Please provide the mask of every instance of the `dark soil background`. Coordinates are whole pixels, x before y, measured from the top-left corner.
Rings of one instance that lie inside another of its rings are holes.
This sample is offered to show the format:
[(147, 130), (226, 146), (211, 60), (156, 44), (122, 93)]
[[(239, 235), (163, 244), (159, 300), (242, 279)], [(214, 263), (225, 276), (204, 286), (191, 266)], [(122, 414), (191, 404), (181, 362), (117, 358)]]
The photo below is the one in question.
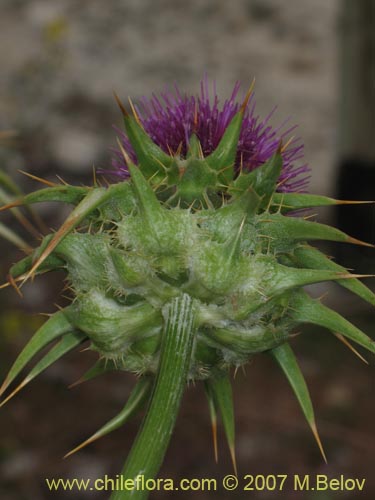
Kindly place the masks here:
[[(1, 0), (0, 83), (0, 130), (15, 130), (16, 136), (0, 145), (0, 166), (28, 192), (39, 186), (19, 173), (19, 169), (56, 181), (56, 173), (72, 183), (91, 183), (93, 166), (104, 168), (110, 165), (110, 148), (116, 144), (112, 125), (122, 122), (111, 93), (115, 89), (121, 97), (149, 95), (176, 81), (186, 92), (197, 92), (204, 72), (215, 81), (223, 99), (238, 79), (247, 87), (255, 76), (257, 109), (264, 117), (277, 103), (276, 125), (290, 116), (305, 144), (305, 157), (312, 168), (311, 192), (334, 195), (338, 190), (337, 168), (340, 160), (338, 142), (339, 61), (338, 52), (341, 1), (337, 0), (288, 0), (192, 1), (185, 3), (168, 0), (91, 1)], [(292, 480), (287, 481), (283, 492), (227, 492), (219, 486), (217, 492), (159, 493), (150, 498), (213, 499), (278, 499), (291, 498), (313, 500), (375, 498), (374, 455), (375, 450), (374, 359), (367, 355), (370, 365), (365, 365), (328, 332), (308, 327), (292, 341), (312, 394), (320, 434), (328, 457), (326, 466), (285, 378), (266, 354), (252, 358), (244, 373), (238, 371), (234, 384), (237, 430), (237, 458), (240, 478), (248, 474), (301, 474), (366, 479), (365, 492), (292, 492)], [(48, 491), (44, 478), (83, 478), (114, 477), (120, 471), (140, 423), (140, 417), (65, 461), (63, 455), (121, 410), (135, 381), (131, 375), (114, 373), (71, 389), (67, 389), (97, 359), (94, 353), (88, 351), (71, 354), (46, 371), (0, 411), (0, 499), (21, 500), (108, 498), (108, 493)], [(187, 389), (177, 425), (160, 477), (174, 479), (204, 477), (221, 479), (232, 471), (224, 436), (220, 428), (220, 464), (214, 462), (208, 409), (201, 385)], [(51, 313), (66, 300), (61, 297), (63, 275), (58, 273), (38, 279), (24, 287), (23, 300), (12, 290), (0, 290), (0, 376), (2, 380), (14, 359), (44, 318), (37, 313)], [(315, 297), (329, 291), (324, 301), (374, 337), (374, 310), (335, 285), (311, 287)], [(69, 209), (44, 204), (37, 208), (48, 227), (58, 227)], [(5, 282), (7, 270), (22, 254), (0, 240), (0, 277)], [(374, 256), (361, 249), (350, 255), (340, 252), (341, 262), (374, 262)], [(364, 206), (365, 213), (374, 235), (375, 213), (372, 206)], [(322, 210), (318, 220), (335, 223), (335, 212)], [(353, 197), (362, 198), (360, 184), (353, 175)], [(10, 214), (1, 213), (0, 220), (18, 229)], [(365, 198), (374, 199), (374, 185), (367, 183)], [(326, 247), (328, 254), (337, 255), (337, 248)], [(343, 219), (351, 218), (349, 206)]]

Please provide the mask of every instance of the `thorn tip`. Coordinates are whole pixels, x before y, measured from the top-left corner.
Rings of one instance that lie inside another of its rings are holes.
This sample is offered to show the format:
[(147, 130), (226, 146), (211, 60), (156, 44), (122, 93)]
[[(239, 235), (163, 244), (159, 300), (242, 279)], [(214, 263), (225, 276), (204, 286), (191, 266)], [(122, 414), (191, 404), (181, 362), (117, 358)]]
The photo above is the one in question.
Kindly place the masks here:
[(115, 91), (113, 91), (113, 94), (116, 101), (124, 117), (128, 117), (129, 115), (124, 106), (119, 97)]
[(241, 112), (244, 113), (247, 107), (253, 91), (255, 84), (255, 78), (254, 78), (246, 94), (243, 102), (240, 109)]

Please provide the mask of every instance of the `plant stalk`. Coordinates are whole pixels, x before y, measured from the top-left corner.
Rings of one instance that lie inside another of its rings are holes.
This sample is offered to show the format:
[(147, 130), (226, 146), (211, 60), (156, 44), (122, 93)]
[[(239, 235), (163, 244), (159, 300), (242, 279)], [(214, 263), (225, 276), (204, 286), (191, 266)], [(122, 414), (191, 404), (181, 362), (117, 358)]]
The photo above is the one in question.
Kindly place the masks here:
[(148, 479), (153, 479), (157, 474), (164, 458), (174, 427), (183, 393), (185, 388), (191, 360), (196, 329), (195, 313), (193, 301), (189, 295), (185, 294), (180, 297), (175, 298), (164, 308), (165, 325), (162, 339), (159, 366), (149, 406), (145, 417), (128, 457), (121, 474), (121, 484), (122, 490), (114, 491), (110, 500), (142, 500), (148, 498), (149, 492), (144, 486)]

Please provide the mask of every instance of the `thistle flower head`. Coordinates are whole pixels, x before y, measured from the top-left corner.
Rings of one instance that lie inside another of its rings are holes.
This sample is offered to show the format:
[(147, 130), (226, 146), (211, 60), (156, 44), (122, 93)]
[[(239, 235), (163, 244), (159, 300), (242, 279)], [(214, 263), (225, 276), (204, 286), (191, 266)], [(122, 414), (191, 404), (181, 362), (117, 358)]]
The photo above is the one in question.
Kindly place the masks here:
[[(121, 413), (91, 437), (82, 446), (115, 429), (151, 398), (144, 431), (135, 445), (134, 462), (130, 459), (124, 477), (136, 477), (140, 470), (154, 474), (161, 462), (186, 382), (190, 380), (203, 380), (214, 427), (218, 411), (221, 415), (231, 452), (234, 459), (234, 420), (228, 371), (231, 367), (238, 368), (259, 352), (270, 354), (285, 373), (322, 451), (308, 389), (290, 345), (294, 331), (302, 322), (325, 326), (347, 344), (352, 341), (375, 354), (375, 343), (359, 329), (306, 293), (303, 286), (324, 281), (335, 281), (375, 306), (375, 295), (353, 275), (309, 244), (314, 239), (364, 244), (336, 229), (299, 216), (288, 217), (294, 210), (344, 203), (326, 197), (298, 192), (306, 185), (307, 166), (295, 166), (302, 154), (302, 146), (292, 141), (283, 147), (280, 143), (292, 130), (281, 133), (255, 117), (253, 98), (247, 95), (241, 105), (237, 101), (239, 84), (221, 109), (217, 96), (210, 100), (205, 79), (198, 97), (186, 97), (175, 87), (175, 93), (143, 100), (131, 116), (119, 100), (125, 127), (114, 162), (115, 174), (124, 180), (106, 187), (80, 187), (51, 185), (5, 207), (51, 200), (73, 204), (74, 208), (59, 230), (45, 237), (40, 246), (10, 270), (10, 283), (24, 282), (35, 274), (61, 268), (65, 270), (73, 295), (72, 304), (53, 315), (31, 339), (11, 368), (0, 390), (4, 394), (30, 360), (55, 339), (61, 339), (34, 367), (26, 378), (4, 400), (0, 406), (52, 363), (83, 342), (89, 341), (92, 349), (99, 353), (98, 363), (81, 378), (87, 380), (110, 370), (126, 370), (137, 374), (141, 379)], [(155, 435), (159, 441), (151, 450), (146, 449)]]
[[(176, 154), (182, 158), (186, 158), (192, 136), (199, 140), (203, 156), (207, 157), (217, 148), (230, 122), (239, 111), (245, 98), (240, 99), (240, 83), (236, 83), (229, 98), (222, 104), (217, 94), (215, 82), (213, 86), (213, 92), (211, 97), (207, 76), (201, 82), (199, 95), (189, 95), (181, 91), (175, 83), (173, 90), (166, 90), (159, 95), (154, 94), (151, 98), (141, 97), (139, 104), (134, 104), (133, 108), (141, 125), (154, 142), (166, 153)], [(307, 190), (309, 167), (303, 161), (303, 145), (299, 139), (291, 137), (297, 126), (286, 127), (288, 120), (275, 129), (270, 124), (270, 120), (276, 108), (263, 120), (256, 114), (254, 94), (252, 92), (245, 107), (237, 145), (235, 160), (235, 169), (237, 173), (241, 170), (252, 171), (270, 159), (282, 142), (287, 145), (282, 151), (283, 167), (280, 174), (278, 192), (301, 192)], [(126, 161), (121, 151), (114, 149), (111, 174), (124, 179), (129, 175)], [(126, 133), (118, 129), (121, 144), (133, 162), (137, 163), (137, 156)]]

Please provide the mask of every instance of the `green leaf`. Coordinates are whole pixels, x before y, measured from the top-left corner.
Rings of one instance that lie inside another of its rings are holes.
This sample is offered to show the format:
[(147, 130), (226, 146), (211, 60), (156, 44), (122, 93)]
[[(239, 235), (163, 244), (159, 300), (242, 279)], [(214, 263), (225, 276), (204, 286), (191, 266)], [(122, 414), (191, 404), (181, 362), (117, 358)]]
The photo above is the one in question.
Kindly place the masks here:
[(65, 310), (59, 311), (53, 314), (32, 337), (21, 352), (12, 366), (3, 384), (0, 389), (0, 394), (1, 396), (15, 378), (32, 358), (48, 344), (57, 338), (71, 331), (72, 327), (65, 314), (68, 309), (67, 307)]
[(252, 179), (251, 184), (252, 187), (258, 195), (263, 197), (263, 206), (267, 205), (276, 188), (277, 183), (281, 173), (283, 161), (280, 153), (276, 152), (273, 156), (262, 165), (253, 170), (249, 175)]
[[(14, 264), (10, 269), (9, 274), (14, 278), (22, 277), (25, 274), (31, 270), (36, 255), (39, 248), (33, 254), (28, 256)], [(38, 268), (34, 274), (40, 274), (60, 268), (62, 268), (66, 265), (64, 261), (53, 254), (48, 256)]]
[[(218, 175), (216, 171), (209, 166), (207, 160), (192, 158), (187, 160), (184, 172), (178, 184), (178, 188), (172, 199), (181, 199), (184, 203), (183, 207), (191, 205), (194, 201), (203, 203), (207, 197), (207, 192), (213, 192), (217, 190), (216, 186)], [(205, 204), (209, 206), (211, 205), (209, 199)]]
[(18, 205), (25, 205), (43, 202), (61, 202), (76, 205), (87, 195), (91, 188), (65, 185), (62, 186), (58, 186), (40, 189), (33, 192), (22, 197), (17, 200), (15, 200), (13, 204)]
[(372, 201), (357, 201), (339, 200), (324, 196), (312, 194), (298, 193), (281, 193), (277, 192), (272, 195), (271, 206), (272, 208), (286, 212), (301, 209), (303, 209), (324, 206), (358, 204), (375, 203)]
[(215, 402), (213, 394), (210, 385), (205, 380), (204, 385), (205, 391), (208, 403), (211, 422), (214, 451), (214, 453), (216, 464), (218, 461), (218, 454), (217, 431), (217, 414)]
[(128, 165), (128, 167), (131, 177), (133, 189), (141, 207), (143, 212), (146, 216), (150, 226), (156, 223), (160, 223), (160, 218), (162, 213), (162, 209), (159, 201), (150, 185), (139, 168), (133, 165)]
[(203, 155), (201, 145), (199, 140), (196, 134), (194, 133), (190, 136), (189, 141), (188, 150), (187, 152), (186, 159), (194, 158), (197, 159), (203, 159)]
[(342, 273), (336, 270), (322, 269), (309, 269), (286, 266), (272, 262), (270, 262), (270, 266), (265, 265), (265, 270), (273, 269), (271, 281), (265, 286), (265, 291), (269, 294), (279, 294), (286, 290), (311, 284), (327, 281), (331, 281), (340, 280), (340, 282), (350, 279), (351, 274), (344, 269)]
[(96, 363), (88, 370), (74, 383), (70, 385), (70, 388), (74, 387), (84, 382), (88, 381), (108, 372), (117, 370), (116, 362), (110, 358), (103, 358), (98, 359)]
[(280, 153), (276, 152), (270, 159), (249, 173), (241, 172), (230, 187), (229, 192), (235, 196), (246, 191), (251, 187), (256, 192), (258, 196), (262, 197), (262, 205), (267, 206), (271, 197), (275, 191), (278, 180), (279, 179), (282, 167), (282, 158)]
[(238, 223), (242, 222), (244, 217), (249, 218), (256, 214), (256, 213), (261, 201), (261, 199), (254, 190), (249, 186), (245, 191), (237, 192), (233, 197), (231, 202), (222, 206), (218, 209), (212, 212), (212, 215), (224, 221), (230, 216), (238, 218)]
[(235, 424), (233, 404), (232, 386), (229, 377), (229, 375), (221, 372), (216, 372), (211, 378), (207, 380), (206, 384), (213, 396), (215, 407), (220, 413), (224, 428), (228, 444), (235, 473), (237, 476), (237, 470), (235, 454)]
[[(56, 259), (64, 262), (68, 272), (72, 284), (75, 289), (79, 288), (81, 292), (108, 284), (108, 265), (110, 260), (109, 255), (109, 240), (108, 235), (104, 233), (94, 234), (74, 232), (67, 235), (64, 238), (57, 246), (54, 251), (49, 257), (54, 256)], [(41, 252), (38, 252), (38, 258)]]
[(152, 379), (146, 376), (139, 380), (131, 393), (129, 398), (122, 410), (113, 418), (109, 421), (90, 437), (65, 455), (64, 459), (71, 455), (100, 438), (117, 429), (126, 423), (131, 418), (139, 412), (142, 408), (149, 398), (152, 386)]
[(282, 329), (276, 328), (272, 326), (266, 326), (262, 324), (258, 324), (249, 327), (245, 327), (240, 325), (236, 326), (231, 326), (216, 328), (208, 328), (205, 332), (205, 340), (210, 338), (216, 341), (219, 345), (224, 346), (237, 353), (241, 353), (249, 355), (269, 349), (282, 342), (285, 342), (289, 335)]
[(133, 190), (128, 179), (124, 181), (109, 185), (108, 190), (109, 194), (106, 200), (98, 208), (99, 211), (103, 220), (116, 221), (121, 220), (124, 216), (132, 213), (136, 206), (136, 202)]
[(294, 354), (288, 343), (285, 343), (269, 351), (271, 355), (276, 360), (286, 376), (295, 394), (308, 423), (313, 433), (325, 462), (327, 462), (326, 458), (317, 429), (315, 419), (313, 407), (308, 389), (303, 375), (299, 367)]
[(136, 117), (129, 115), (116, 95), (115, 96), (123, 115), (124, 123), (127, 136), (136, 154), (139, 166), (139, 168), (145, 176), (147, 178), (153, 177), (154, 181), (156, 183), (166, 176), (166, 170), (171, 169), (175, 162), (174, 157), (167, 154), (156, 144), (144, 130)]
[(310, 323), (322, 326), (334, 332), (338, 332), (357, 343), (371, 352), (375, 354), (375, 342), (356, 327), (336, 312), (330, 309), (300, 290), (299, 292), (295, 294), (291, 302), (290, 312), (291, 318), (300, 323)]
[(63, 224), (50, 240), (48, 245), (34, 263), (31, 269), (30, 269), (25, 277), (23, 282), (30, 278), (44, 261), (53, 251), (62, 240), (68, 234), (75, 228), (92, 212), (107, 200), (111, 193), (111, 189), (97, 188), (92, 188), (87, 195), (75, 208), (68, 217)]
[(277, 192), (273, 194), (270, 205), (274, 209), (281, 210), (282, 212), (286, 212), (296, 210), (316, 207), (325, 206), (330, 206), (340, 204), (340, 201), (324, 196), (311, 194), (299, 193), (283, 193)]
[(21, 383), (1, 402), (0, 407), (10, 400), (17, 393), (37, 376), (51, 365), (86, 339), (85, 333), (77, 332), (64, 334), (64, 335), (59, 343), (52, 348), (33, 368)]
[(234, 166), (237, 150), (239, 137), (243, 119), (243, 110), (241, 109), (232, 119), (225, 131), (216, 149), (208, 156), (205, 159), (208, 165), (218, 173), (220, 182), (225, 185), (232, 181), (234, 176)]
[(284, 216), (280, 214), (266, 214), (259, 217), (259, 225), (260, 233), (272, 238), (277, 241), (282, 240), (290, 241), (291, 240), (297, 241), (304, 240), (323, 240), (343, 242), (358, 244), (372, 247), (373, 245), (362, 242), (347, 235), (338, 229), (330, 226), (310, 221), (300, 218)]
[[(346, 269), (333, 261), (317, 249), (307, 245), (301, 245), (295, 249), (292, 259), (299, 265), (313, 269), (325, 269), (345, 273)], [(355, 278), (348, 278), (350, 279), (336, 280), (337, 283), (351, 291), (366, 301), (375, 306), (375, 294), (366, 286), (362, 282)]]

